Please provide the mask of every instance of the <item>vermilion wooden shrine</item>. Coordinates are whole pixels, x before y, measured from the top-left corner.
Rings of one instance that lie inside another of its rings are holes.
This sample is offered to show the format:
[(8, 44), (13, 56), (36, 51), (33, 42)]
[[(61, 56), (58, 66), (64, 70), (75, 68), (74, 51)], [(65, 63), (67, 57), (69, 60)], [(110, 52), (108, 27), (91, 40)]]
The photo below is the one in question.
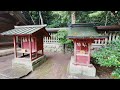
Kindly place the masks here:
[(73, 64), (80, 65), (90, 65), (90, 58), (91, 54), (90, 56), (91, 52), (91, 45), (94, 41), (94, 40), (98, 39), (103, 40), (106, 38), (104, 36), (100, 35), (96, 32), (95, 27), (93, 27), (93, 24), (82, 23), (80, 24), (74, 24), (70, 25), (70, 29), (68, 31), (68, 38), (72, 40), (73, 40), (74, 44), (74, 57), (76, 62)]
[[(14, 44), (14, 52), (15, 58), (28, 58), (32, 61), (38, 58), (43, 55), (44, 55), (43, 41), (43, 37), (46, 36), (46, 37), (50, 37), (48, 32), (46, 30), (44, 25), (40, 25), (36, 26), (33, 25), (29, 26), (15, 26), (15, 29), (14, 29), (1, 33), (1, 35), (6, 35), (13, 36)], [(18, 46), (20, 45), (20, 48), (18, 49), (17, 50)], [(19, 40), (19, 45), (17, 43)], [(22, 53), (22, 57), (21, 55)]]

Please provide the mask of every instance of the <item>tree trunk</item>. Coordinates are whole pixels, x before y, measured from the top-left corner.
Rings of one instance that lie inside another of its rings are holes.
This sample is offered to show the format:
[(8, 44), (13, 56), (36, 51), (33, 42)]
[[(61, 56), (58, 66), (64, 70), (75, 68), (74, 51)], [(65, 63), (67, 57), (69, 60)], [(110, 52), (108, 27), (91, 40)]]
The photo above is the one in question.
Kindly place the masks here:
[(43, 25), (44, 23), (43, 24), (43, 19), (41, 13), (41, 11), (39, 11), (39, 24)]
[(65, 55), (65, 44), (63, 44), (64, 53)]
[(29, 12), (29, 14), (30, 16), (32, 21), (34, 24), (35, 26), (35, 22), (30, 14)]
[(75, 15), (75, 11), (71, 11), (71, 23), (74, 24), (75, 24), (76, 19)]
[(106, 15), (105, 26), (107, 25), (108, 18), (109, 10)]

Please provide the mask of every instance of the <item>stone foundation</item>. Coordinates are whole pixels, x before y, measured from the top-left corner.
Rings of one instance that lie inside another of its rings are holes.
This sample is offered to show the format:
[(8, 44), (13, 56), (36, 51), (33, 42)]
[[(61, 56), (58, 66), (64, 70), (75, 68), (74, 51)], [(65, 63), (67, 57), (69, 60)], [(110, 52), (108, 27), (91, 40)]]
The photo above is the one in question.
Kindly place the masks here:
[(41, 56), (41, 57), (37, 59), (32, 62), (32, 66), (33, 68), (31, 69), (35, 70), (35, 68), (36, 68), (42, 64), (43, 63), (47, 61), (45, 60), (47, 60), (45, 55), (43, 56)]
[(96, 75), (96, 69), (91, 63), (89, 66), (81, 65), (75, 65), (74, 62), (75, 64), (75, 60), (74, 56), (71, 56), (70, 64), (68, 66), (68, 73), (71, 75), (82, 75), (95, 77)]
[(31, 60), (28, 58), (16, 58), (12, 60), (12, 67), (3, 71), (4, 72), (0, 72), (0, 79), (16, 79), (21, 78), (29, 74), (30, 73), (36, 68), (46, 61), (46, 56), (44, 55), (42, 56), (37, 59), (33, 61), (29, 61)]

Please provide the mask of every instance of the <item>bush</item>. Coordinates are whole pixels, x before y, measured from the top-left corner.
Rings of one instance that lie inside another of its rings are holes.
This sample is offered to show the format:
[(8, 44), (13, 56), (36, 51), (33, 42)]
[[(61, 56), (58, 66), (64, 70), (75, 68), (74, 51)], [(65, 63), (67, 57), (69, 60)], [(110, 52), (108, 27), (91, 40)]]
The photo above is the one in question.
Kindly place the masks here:
[(63, 44), (64, 46), (64, 44), (68, 46), (67, 47), (72, 49), (73, 48), (73, 44), (72, 40), (68, 39), (67, 38), (68, 33), (67, 30), (59, 30), (57, 34), (56, 34), (59, 39), (59, 43)]
[(112, 67), (116, 67), (115, 71), (114, 69), (111, 75), (112, 77), (112, 78), (116, 79), (120, 79), (120, 37), (118, 40), (113, 42), (109, 44), (105, 47), (100, 49), (97, 51), (93, 53), (92, 57), (95, 58), (95, 63), (99, 64), (101, 66)]
[(98, 64), (100, 64), (100, 66), (113, 67), (111, 66), (116, 67), (120, 67), (120, 39), (116, 41), (115, 41), (110, 44), (109, 44), (105, 47), (100, 49), (94, 53), (93, 53), (92, 57), (95, 58), (95, 62)]
[(112, 75), (112, 78), (116, 79), (120, 79), (120, 68), (117, 68), (114, 72), (113, 70), (111, 77)]

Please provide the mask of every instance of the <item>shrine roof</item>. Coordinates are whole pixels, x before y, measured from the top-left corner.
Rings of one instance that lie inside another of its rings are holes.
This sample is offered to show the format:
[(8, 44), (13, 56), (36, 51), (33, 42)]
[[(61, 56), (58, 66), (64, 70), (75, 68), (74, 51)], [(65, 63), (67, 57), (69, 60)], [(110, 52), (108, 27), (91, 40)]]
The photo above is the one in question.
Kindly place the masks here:
[(92, 37), (88, 36), (81, 37), (79, 36), (67, 36), (67, 38), (72, 39), (102, 39), (103, 37), (103, 39), (107, 37), (109, 36), (90, 36)]
[(77, 38), (98, 38), (107, 37), (103, 35), (102, 35), (97, 32), (95, 26), (94, 28), (94, 24), (92, 27), (92, 24), (88, 24), (84, 23), (86, 24), (83, 23), (81, 24), (72, 24), (68, 30), (68, 38), (74, 38), (72, 39)]
[(113, 25), (109, 26), (96, 26), (97, 30), (100, 31), (120, 31), (120, 25)]
[(40, 30), (46, 26), (43, 25), (39, 26), (41, 25), (37, 26), (33, 25), (29, 26), (30, 25), (26, 26), (19, 26), (17, 27), (16, 25), (16, 28), (6, 31), (0, 34), (3, 35), (30, 35)]

